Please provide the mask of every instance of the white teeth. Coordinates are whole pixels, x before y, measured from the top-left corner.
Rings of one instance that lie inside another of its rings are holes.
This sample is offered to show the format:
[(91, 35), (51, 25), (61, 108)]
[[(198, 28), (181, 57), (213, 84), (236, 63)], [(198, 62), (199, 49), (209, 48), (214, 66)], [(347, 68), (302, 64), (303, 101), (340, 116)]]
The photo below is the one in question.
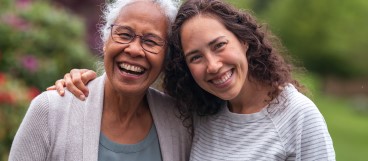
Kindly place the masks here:
[(120, 68), (124, 68), (123, 69), (135, 72), (140, 72), (144, 71), (144, 69), (140, 67), (127, 64), (123, 63), (121, 63), (120, 66)]
[(232, 71), (229, 71), (225, 74), (224, 74), (221, 78), (213, 80), (211, 81), (215, 84), (221, 84), (227, 81), (232, 75)]

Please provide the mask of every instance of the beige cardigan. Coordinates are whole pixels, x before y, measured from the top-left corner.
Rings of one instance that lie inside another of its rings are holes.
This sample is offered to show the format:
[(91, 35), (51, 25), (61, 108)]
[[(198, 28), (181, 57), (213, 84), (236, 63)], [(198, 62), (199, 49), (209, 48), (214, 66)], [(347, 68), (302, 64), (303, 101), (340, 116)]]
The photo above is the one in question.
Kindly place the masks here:
[[(30, 160), (39, 161), (46, 160), (87, 161), (97, 161), (103, 101), (105, 74), (89, 83), (90, 94), (85, 101), (81, 101), (75, 97), (69, 92), (66, 92), (64, 97), (60, 97), (56, 91), (48, 91), (44, 92), (33, 100), (22, 123), (19, 128), (12, 145), (9, 158), (10, 161)], [(154, 89), (150, 88), (146, 93), (149, 105), (157, 131), (161, 150), (162, 157), (164, 161), (185, 161), (189, 160), (191, 141), (187, 129), (183, 127), (181, 121), (176, 116), (177, 112), (172, 99), (164, 94)]]

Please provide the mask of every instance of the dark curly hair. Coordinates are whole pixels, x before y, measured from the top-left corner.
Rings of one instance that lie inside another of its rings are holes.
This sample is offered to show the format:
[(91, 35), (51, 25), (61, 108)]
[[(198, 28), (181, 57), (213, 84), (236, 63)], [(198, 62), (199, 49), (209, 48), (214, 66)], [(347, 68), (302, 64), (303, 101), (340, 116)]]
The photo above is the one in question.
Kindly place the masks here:
[(249, 48), (246, 54), (249, 66), (248, 79), (269, 87), (271, 89), (268, 93), (269, 101), (277, 97), (281, 91), (281, 87), (285, 86), (289, 83), (293, 84), (300, 91), (303, 87), (297, 81), (293, 79), (291, 75), (292, 65), (286, 61), (280, 54), (282, 47), (277, 39), (271, 33), (264, 30), (248, 12), (242, 11), (220, 0), (187, 0), (180, 8), (173, 26), (170, 45), (170, 51), (164, 72), (164, 78), (163, 87), (166, 93), (177, 99), (177, 106), (179, 109), (181, 118), (184, 120), (184, 125), (190, 127), (193, 114), (197, 114), (203, 116), (216, 114), (226, 102), (226, 101), (219, 98), (203, 90), (194, 80), (185, 61), (181, 43), (181, 39), (180, 34), (183, 24), (190, 19), (198, 15), (206, 15), (214, 17), (220, 21), (223, 25), (237, 37), (239, 41), (248, 43)]

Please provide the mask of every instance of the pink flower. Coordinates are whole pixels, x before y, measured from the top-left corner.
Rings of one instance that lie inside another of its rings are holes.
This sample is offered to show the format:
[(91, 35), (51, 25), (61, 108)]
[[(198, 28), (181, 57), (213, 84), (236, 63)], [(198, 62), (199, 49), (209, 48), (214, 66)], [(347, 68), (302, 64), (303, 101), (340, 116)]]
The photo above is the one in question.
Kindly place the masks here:
[(28, 7), (31, 3), (31, 0), (17, 0), (16, 4), (17, 8), (24, 8)]
[(32, 72), (32, 73), (37, 71), (38, 67), (38, 62), (36, 58), (34, 56), (30, 55), (25, 55), (27, 56), (22, 57), (21, 62), (24, 68), (25, 68), (29, 71)]
[(12, 27), (21, 31), (23, 31), (27, 30), (29, 25), (28, 24), (25, 20), (21, 18), (14, 14), (4, 14), (1, 18), (2, 21), (6, 24), (11, 26)]

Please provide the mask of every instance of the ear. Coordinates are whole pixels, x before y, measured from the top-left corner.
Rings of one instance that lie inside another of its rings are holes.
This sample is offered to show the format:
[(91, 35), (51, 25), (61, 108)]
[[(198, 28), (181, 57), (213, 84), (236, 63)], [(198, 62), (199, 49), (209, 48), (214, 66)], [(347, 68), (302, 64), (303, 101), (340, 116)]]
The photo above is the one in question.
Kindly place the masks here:
[(242, 45), (245, 52), (247, 52), (249, 47), (249, 44), (248, 43), (244, 41), (243, 43), (242, 41)]

